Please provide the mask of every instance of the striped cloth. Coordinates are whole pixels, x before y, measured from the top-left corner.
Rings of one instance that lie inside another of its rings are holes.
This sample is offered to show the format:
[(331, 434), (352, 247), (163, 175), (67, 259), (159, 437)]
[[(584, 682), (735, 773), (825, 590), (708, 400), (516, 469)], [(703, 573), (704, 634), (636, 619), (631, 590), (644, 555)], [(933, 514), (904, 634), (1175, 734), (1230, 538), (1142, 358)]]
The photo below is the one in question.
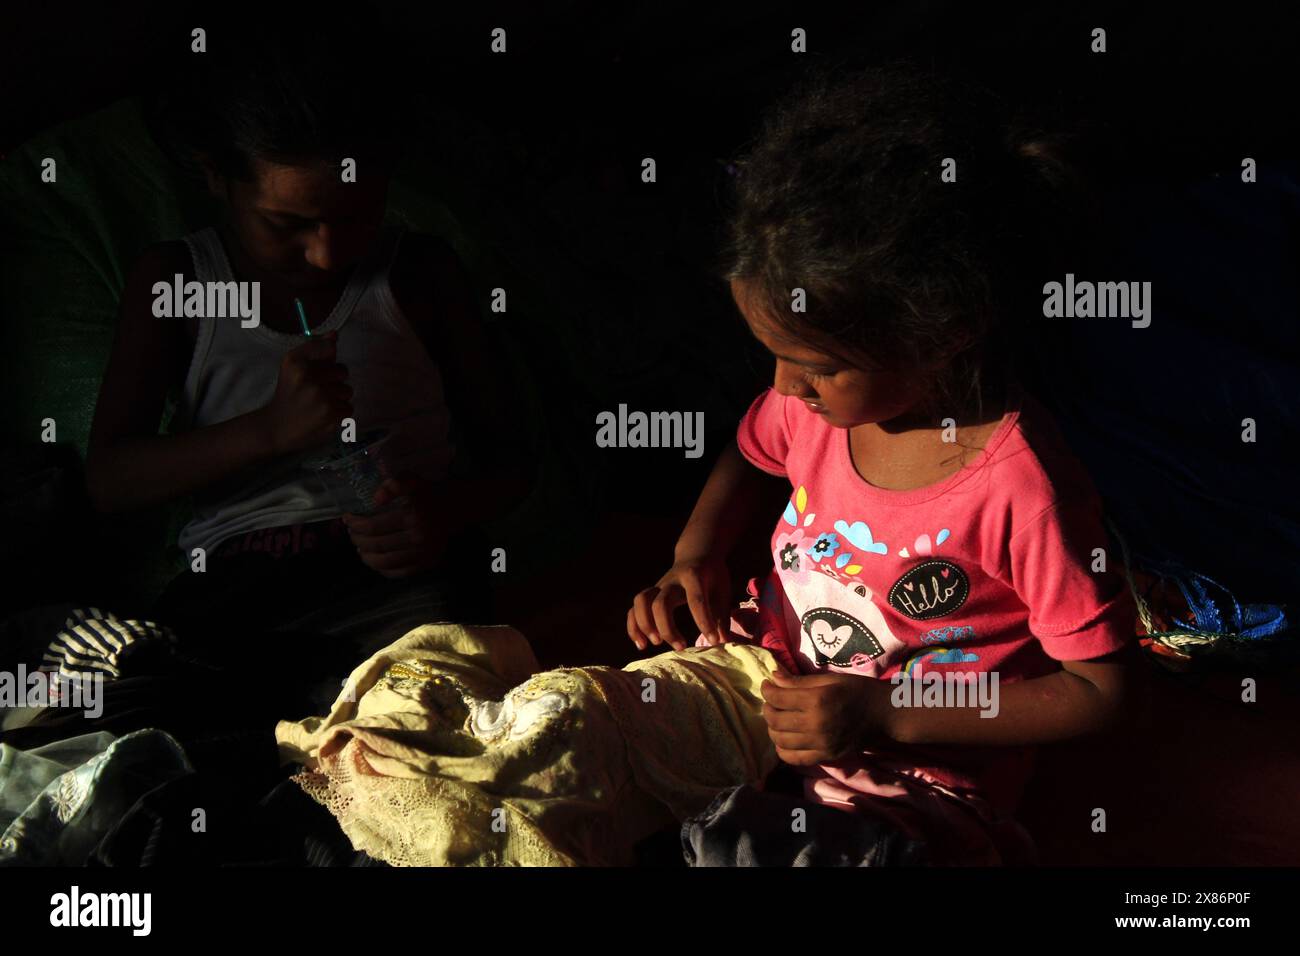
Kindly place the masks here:
[(120, 678), (122, 660), (131, 648), (144, 642), (161, 640), (175, 644), (176, 636), (170, 629), (150, 621), (122, 620), (112, 613), (90, 608), (73, 608), (65, 624), (44, 653), (39, 670), (46, 673), (56, 673), (73, 678), (101, 675), (105, 679)]

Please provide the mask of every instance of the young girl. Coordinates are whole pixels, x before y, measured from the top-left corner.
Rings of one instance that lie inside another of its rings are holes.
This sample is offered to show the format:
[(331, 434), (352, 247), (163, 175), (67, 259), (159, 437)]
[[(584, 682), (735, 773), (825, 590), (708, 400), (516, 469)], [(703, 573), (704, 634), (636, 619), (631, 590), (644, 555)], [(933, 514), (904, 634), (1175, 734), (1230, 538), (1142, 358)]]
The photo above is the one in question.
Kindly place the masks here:
[[(396, 149), (391, 132), (402, 118), (390, 103), (398, 92), (389, 73), (364, 60), (365, 38), (293, 26), (292, 32), (260, 41), (235, 32), (212, 31), (213, 56), (222, 63), (156, 113), (162, 140), (198, 166), (225, 213), (220, 224), (147, 249), (131, 270), (122, 298), (119, 328), (96, 410), (86, 468), (91, 498), (103, 512), (127, 511), (193, 494), (194, 514), (178, 539), (187, 562), (202, 548), (207, 567), (182, 573), (163, 594), (154, 615), (179, 630), (299, 625), (315, 610), (330, 607), (322, 627), (338, 621), (340, 598), (368, 591), (362, 603), (393, 600), (398, 589), (382, 579), (424, 578), (443, 561), (446, 540), (522, 491), (513, 481), (452, 478), (452, 420), (462, 424), (456, 443), (481, 466), (491, 465), (509, 429), (509, 385), (488, 374), (488, 348), (463, 271), (448, 244), (381, 225)], [(378, 515), (341, 515), (325, 487), (303, 467), (306, 458), (335, 446), (346, 418), (354, 419), (358, 436), (379, 427), (392, 433), (381, 451), (391, 475), (374, 496)], [(186, 282), (259, 284), (260, 314), (251, 328), (236, 317), (157, 318), (155, 284), (171, 287), (177, 274)], [(174, 390), (179, 408), (169, 435), (156, 434), (166, 398)], [(305, 334), (294, 300), (301, 300), (310, 332)], [(528, 471), (512, 461), (512, 475)]]
[[(738, 173), (727, 276), (736, 305), (755, 338), (776, 358), (775, 383), (752, 403), (733, 443), (723, 452), (677, 544), (674, 564), (655, 586), (637, 594), (626, 627), (636, 646), (686, 647), (671, 612), (686, 604), (705, 644), (750, 638), (771, 649), (788, 673), (763, 685), (764, 715), (779, 757), (801, 774), (808, 799), (880, 817), (929, 846), (936, 861), (993, 862), (1033, 858), (1026, 833), (1010, 820), (1030, 767), (1032, 745), (1102, 730), (1118, 720), (1124, 695), (1123, 656), (1135, 619), (1123, 577), (1115, 573), (1096, 494), (1037, 403), (1018, 389), (1008, 374), (1006, 317), (1019, 309), (1019, 290), (1041, 290), (1041, 238), (1027, 225), (1035, 178), (1054, 171), (1044, 146), (1006, 142), (985, 95), (904, 68), (858, 72), (842, 82), (818, 77), (777, 105)], [(725, 626), (729, 582), (726, 561), (740, 530), (754, 519), (769, 475), (788, 481), (789, 497), (771, 539), (773, 570)], [(954, 680), (967, 684), (966, 707), (954, 695)], [(945, 692), (920, 693), (938, 677)]]

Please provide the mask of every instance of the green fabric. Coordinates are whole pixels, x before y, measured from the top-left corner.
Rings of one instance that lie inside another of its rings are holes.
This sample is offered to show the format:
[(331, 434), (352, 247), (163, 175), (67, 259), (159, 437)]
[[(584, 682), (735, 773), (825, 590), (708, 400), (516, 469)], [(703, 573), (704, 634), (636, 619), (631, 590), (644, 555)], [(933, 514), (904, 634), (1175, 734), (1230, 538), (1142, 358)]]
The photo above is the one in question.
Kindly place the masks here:
[[(0, 343), (6, 444), (33, 444), (42, 441), (42, 420), (54, 419), (57, 442), (72, 445), (83, 462), (101, 378), (111, 350), (119, 299), (130, 264), (149, 244), (176, 238), (216, 221), (218, 211), (205, 192), (184, 177), (159, 150), (146, 129), (137, 99), (129, 99), (39, 134), (0, 163)], [(467, 229), (440, 196), (458, 194), (458, 184), (438, 166), (436, 155), (417, 145), (391, 188), (389, 219), (448, 240), (464, 261), (479, 290), (524, 282), (477, 239), (483, 224), (474, 211), (477, 198), (461, 201), (471, 226)], [(190, 511), (187, 502), (103, 523), (97, 534), (113, 542), (113, 571), (134, 591), (120, 595), (123, 602), (151, 599), (185, 564), (174, 542)], [(539, 402), (507, 323), (488, 323), (500, 349), (501, 374), (512, 378), (525, 397), (519, 430), (520, 451), (544, 457), (538, 492), (525, 508), (506, 522), (518, 541), (539, 538), (549, 512), (584, 497), (550, 453)], [(56, 160), (56, 183), (41, 182), (42, 162), (47, 157)], [(526, 564), (521, 555), (512, 555), (512, 570)], [(170, 403), (160, 429), (165, 430), (172, 409)]]
[[(42, 440), (42, 420), (54, 419), (56, 441), (74, 446), (83, 462), (101, 377), (112, 346), (119, 298), (130, 264), (149, 243), (180, 236), (212, 213), (200, 194), (187, 187), (149, 137), (135, 101), (122, 101), (104, 110), (64, 124), (35, 137), (0, 163), (0, 353), (4, 361), (3, 394), (7, 443), (33, 444)], [(119, 538), (115, 558), (136, 569), (141, 593), (156, 591), (181, 566), (179, 553), (167, 546), (185, 519), (186, 506), (180, 505), (136, 517), (131, 526), (135, 533)], [(54, 159), (56, 182), (42, 182), (43, 159)]]
[(165, 732), (145, 728), (116, 739), (106, 731), (83, 735), (24, 752), (0, 743), (0, 866), (81, 866), (99, 841), (139, 798), (159, 785), (193, 770), (181, 746)]

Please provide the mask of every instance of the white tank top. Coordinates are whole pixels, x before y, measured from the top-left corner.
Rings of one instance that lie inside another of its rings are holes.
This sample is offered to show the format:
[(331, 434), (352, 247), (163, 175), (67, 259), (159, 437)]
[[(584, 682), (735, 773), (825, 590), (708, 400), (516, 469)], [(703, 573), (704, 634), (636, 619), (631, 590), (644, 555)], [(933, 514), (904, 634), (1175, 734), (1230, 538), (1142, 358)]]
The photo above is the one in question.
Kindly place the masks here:
[[(393, 297), (387, 278), (403, 232), (386, 228), (367, 259), (358, 264), (338, 303), (313, 335), (338, 329), (337, 358), (348, 368), (358, 435), (374, 427), (387, 427), (393, 432), (382, 454), (396, 474), (409, 471), (434, 481), (445, 476), (453, 454), (441, 375)], [(306, 341), (303, 335), (280, 333), (263, 325), (243, 329), (239, 319), (203, 317), (172, 431), (186, 430), (226, 421), (266, 406), (274, 395), (282, 355)], [(188, 555), (193, 547), (203, 547), (208, 553), (229, 537), (264, 528), (336, 518), (340, 513), (320, 480), (302, 469), (302, 462), (320, 451), (316, 450), (283, 457), (259, 467), (255, 474), (233, 477), (194, 494), (194, 515), (180, 532), (178, 545)], [(208, 228), (186, 236), (198, 282), (235, 280), (217, 230)]]

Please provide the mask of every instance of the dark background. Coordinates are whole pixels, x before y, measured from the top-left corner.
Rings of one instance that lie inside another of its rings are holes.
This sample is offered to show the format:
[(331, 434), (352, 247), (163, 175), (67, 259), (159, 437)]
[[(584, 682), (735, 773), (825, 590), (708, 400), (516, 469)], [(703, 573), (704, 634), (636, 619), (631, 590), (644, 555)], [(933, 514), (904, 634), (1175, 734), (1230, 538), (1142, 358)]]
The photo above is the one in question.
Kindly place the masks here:
[[(1300, 600), (1300, 514), (1291, 459), (1300, 440), (1299, 193), (1295, 186), (1297, 32), (1288, 6), (1101, 3), (644, 4), (522, 3), (441, 4), (292, 7), (307, 15), (384, 19), (397, 31), (392, 51), (420, 81), (409, 124), (448, 170), (448, 204), (485, 228), (477, 237), (518, 280), (521, 294), (497, 329), (523, 357), (545, 420), (546, 529), (512, 544), (510, 572), (498, 582), (498, 620), (521, 627), (546, 665), (625, 662), (633, 653), (622, 626), (632, 596), (668, 569), (673, 542), (718, 451), (770, 374), (713, 273), (726, 162), (741, 150), (765, 104), (812, 62), (853, 53), (868, 60), (903, 56), (970, 73), (1054, 127), (1086, 129), (1096, 172), (1108, 191), (1107, 248), (1139, 243), (1144, 264), (1097, 275), (1157, 280), (1159, 319), (1146, 334), (1084, 325), (1073, 343), (1031, 338), (1039, 388), (1058, 406), (1108, 406), (1109, 415), (1076, 432), (1112, 513), (1123, 511), (1127, 528), (1229, 584), (1243, 601)], [(1050, 746), (1022, 812), (1050, 863), (1294, 863), (1299, 840), (1289, 795), (1297, 790), (1294, 675), (1261, 666), (1260, 704), (1242, 705), (1237, 673), (1154, 681), (1141, 718), (1107, 738)], [(216, 19), (191, 4), (25, 4), (6, 7), (0, 46), (0, 154), (54, 125), (167, 85), (188, 53), (190, 28)], [(0, 576), (7, 588), (5, 609), (68, 600), (114, 605), (134, 572), (121, 556), (130, 546), (165, 547), (129, 521), (102, 528), (94, 545), (78, 521), (8, 513)], [(674, 449), (597, 449), (593, 416), (622, 404), (641, 410), (706, 411), (705, 458), (693, 462)], [(1244, 156), (1257, 158), (1263, 177), (1244, 208), (1224, 198)], [(1100, 841), (1077, 826), (1097, 806), (1114, 807), (1115, 840)], [(765, 522), (736, 566), (737, 578), (770, 562)], [(0, 418), (6, 442), (29, 449), (35, 434), (6, 404)], [(1237, 423), (1245, 414), (1260, 419), (1260, 444), (1243, 446)], [(660, 182), (648, 189), (637, 178), (642, 156), (656, 157)], [(488, 53), (489, 29), (508, 28), (509, 55)], [(806, 28), (811, 52), (791, 55), (789, 30)], [(1091, 29), (1107, 29), (1108, 53), (1089, 53)], [(0, 354), (5, 374), (28, 356)], [(255, 7), (241, 21), (253, 32), (261, 22)], [(1164, 456), (1144, 454), (1161, 438)]]
[[(439, 4), (374, 3), (336, 11), (336, 15), (396, 24), (432, 94), (449, 96), (467, 111), (490, 111), (503, 137), (543, 135), (576, 158), (599, 143), (616, 156), (620, 148), (652, 140), (687, 158), (730, 151), (744, 136), (761, 105), (786, 85), (801, 63), (789, 50), (789, 30), (797, 25), (809, 31), (809, 60), (853, 51), (872, 57), (905, 55), (942, 64), (959, 64), (1016, 100), (1054, 106), (1063, 116), (1101, 118), (1112, 124), (1134, 159), (1153, 150), (1189, 161), (1215, 155), (1232, 158), (1239, 143), (1265, 148), (1294, 141), (1295, 23), (1288, 4), (1210, 11), (1179, 4), (1080, 3), (970, 4), (949, 1), (900, 4), (702, 4), (675, 2), (620, 5), (586, 2)], [(190, 29), (216, 21), (215, 11), (196, 4), (137, 3), (126, 5), (23, 5), (8, 7), (0, 51), (6, 83), (0, 125), (5, 149), (51, 124), (167, 82), (169, 65), (188, 50)], [(488, 51), (488, 31), (497, 25), (509, 29), (510, 55), (494, 58)], [(1089, 32), (1099, 26), (1108, 29), (1108, 53), (1089, 53)], [(259, 13), (252, 6), (236, 16), (256, 31)]]

